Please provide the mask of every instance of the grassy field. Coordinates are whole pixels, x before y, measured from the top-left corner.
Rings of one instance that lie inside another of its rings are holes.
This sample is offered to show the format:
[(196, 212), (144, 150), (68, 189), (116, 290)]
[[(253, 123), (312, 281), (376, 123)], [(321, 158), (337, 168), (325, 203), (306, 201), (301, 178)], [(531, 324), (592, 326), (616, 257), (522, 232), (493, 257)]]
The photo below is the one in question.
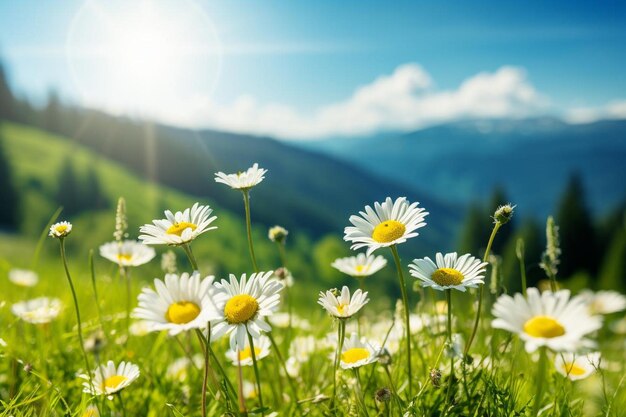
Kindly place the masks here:
[[(602, 327), (584, 336), (596, 344), (580, 354), (597, 349), (603, 359), (588, 377), (575, 381), (556, 372), (555, 360), (562, 354), (541, 348), (529, 353), (520, 335), (493, 327), (492, 308), (504, 289), (490, 282), (490, 270), (486, 272), (481, 319), (474, 344), (464, 356), (477, 314), (477, 290), (449, 291), (451, 305), (444, 302), (447, 293), (423, 288), (408, 273), (409, 258), (400, 262), (407, 283), (411, 329), (411, 363), (407, 362), (403, 304), (390, 299), (375, 274), (361, 283), (371, 300), (352, 318), (333, 319), (318, 303), (318, 290), (349, 284), (353, 293), (360, 286), (356, 279), (322, 275), (324, 270), (313, 265), (312, 246), (305, 238), (288, 240), (286, 261), (296, 277), (294, 286), (280, 292), (280, 303), (269, 318), (275, 345), (259, 362), (260, 395), (256, 389), (254, 366), (242, 366), (241, 375), (227, 357), (228, 336), (211, 340), (205, 415), (242, 415), (243, 406), (251, 415), (372, 416), (532, 416), (538, 412), (544, 416), (621, 416), (626, 405), (623, 383), (625, 348), (623, 311), (603, 316)], [(138, 179), (121, 168), (59, 138), (17, 125), (3, 124), (2, 131), (11, 161), (15, 164), (17, 182), (24, 190), (22, 234), (0, 236), (0, 339), (0, 416), (93, 416), (95, 405), (100, 415), (157, 416), (203, 416), (204, 347), (193, 330), (170, 336), (164, 331), (147, 332), (136, 320), (129, 329), (126, 312), (138, 305), (137, 295), (156, 277), (163, 278), (158, 256), (148, 264), (129, 269), (127, 274), (120, 274), (119, 266), (96, 255), (98, 246), (112, 240), (115, 223), (114, 209), (88, 213), (73, 218), (73, 231), (67, 238), (69, 270), (76, 286), (89, 365), (93, 369), (96, 363), (129, 361), (137, 365), (141, 376), (110, 398), (83, 393), (84, 375), (87, 371), (78, 337), (74, 305), (56, 238), (44, 238), (40, 257), (36, 255), (38, 238), (56, 207), (51, 196), (61, 159), (71, 154), (79, 168), (95, 165), (112, 208), (119, 195), (126, 198), (131, 237), (137, 237), (139, 225), (161, 217), (163, 209), (181, 210), (192, 205), (196, 199)], [(202, 278), (213, 273), (219, 278), (255, 272), (249, 256), (246, 225), (241, 216), (214, 207), (219, 228), (197, 237), (192, 244)], [(334, 369), (339, 331), (346, 325), (346, 339), (354, 332), (375, 346), (372, 362), (356, 369)], [(58, 316), (46, 324), (32, 324), (11, 313), (16, 302), (43, 296), (60, 298), (63, 306)], [(265, 228), (253, 227), (252, 241), (261, 270), (272, 270), (282, 264), (276, 245), (268, 240)], [(39, 283), (33, 287), (21, 287), (6, 279), (10, 269), (27, 267), (39, 273)], [(182, 249), (175, 246), (179, 273), (193, 270)], [(547, 339), (575, 330), (576, 323), (559, 330), (540, 328)], [(396, 272), (388, 247), (379, 249), (390, 261), (381, 273), (394, 277)], [(93, 277), (89, 267), (89, 249), (95, 249)], [(526, 336), (539, 330), (532, 330), (525, 321)]]

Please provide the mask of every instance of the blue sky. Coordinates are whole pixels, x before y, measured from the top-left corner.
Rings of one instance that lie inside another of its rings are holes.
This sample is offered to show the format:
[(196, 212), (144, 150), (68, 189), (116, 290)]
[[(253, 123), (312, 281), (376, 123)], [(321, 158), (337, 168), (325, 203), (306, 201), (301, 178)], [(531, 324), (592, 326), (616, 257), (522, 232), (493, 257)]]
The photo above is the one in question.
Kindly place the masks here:
[[(65, 100), (116, 112), (157, 118), (175, 124), (212, 127), (292, 138), (371, 134), (381, 130), (407, 130), (467, 117), (520, 117), (555, 113), (578, 123), (605, 117), (626, 117), (626, 5), (613, 2), (541, 2), (419, 2), (327, 1), (305, 2), (256, 0), (242, 1), (69, 1), (0, 0), (0, 49), (12, 81), (19, 92), (40, 101), (51, 87), (57, 89)], [(86, 62), (84, 55), (94, 56), (90, 42), (99, 42), (100, 48), (117, 48)], [(113, 23), (105, 28), (93, 20), (102, 13)], [(196, 46), (184, 57), (174, 50), (190, 43)], [(127, 62), (139, 54), (142, 61), (129, 70)], [(127, 50), (120, 46), (120, 39), (133, 45)], [(142, 16), (146, 3), (152, 12)], [(133, 42), (138, 31), (147, 31)]]

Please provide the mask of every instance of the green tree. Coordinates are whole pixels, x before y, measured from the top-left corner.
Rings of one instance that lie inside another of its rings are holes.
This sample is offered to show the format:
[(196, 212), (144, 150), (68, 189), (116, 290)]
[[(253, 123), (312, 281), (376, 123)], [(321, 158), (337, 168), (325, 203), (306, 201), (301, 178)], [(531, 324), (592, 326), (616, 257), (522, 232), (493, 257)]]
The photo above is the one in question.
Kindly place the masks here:
[(2, 197), (0, 200), (0, 228), (11, 230), (17, 229), (19, 222), (19, 196), (16, 188), (13, 182), (11, 166), (5, 153), (3, 144), (4, 142), (0, 136), (0, 190), (2, 190)]
[(107, 202), (96, 170), (92, 163), (86, 172), (84, 183), (82, 184), (79, 203), (82, 210), (90, 210), (107, 208)]
[(558, 206), (556, 217), (556, 222), (559, 227), (562, 254), (558, 274), (561, 279), (567, 279), (580, 269), (592, 274), (596, 273), (598, 265), (597, 259), (596, 238), (591, 216), (586, 206), (582, 181), (578, 175), (572, 175)]
[(15, 99), (12, 93), (6, 77), (6, 76), (2, 62), (0, 62), (0, 120), (4, 119), (7, 120), (15, 120)]
[(80, 195), (82, 187), (77, 177), (76, 171), (73, 162), (68, 156), (62, 163), (58, 179), (55, 201), (64, 207), (64, 215), (69, 216), (77, 214), (81, 211), (81, 200)]
[(62, 105), (56, 92), (50, 91), (48, 97), (48, 101), (46, 106), (44, 110), (44, 128), (48, 131), (55, 133), (63, 133), (62, 128)]

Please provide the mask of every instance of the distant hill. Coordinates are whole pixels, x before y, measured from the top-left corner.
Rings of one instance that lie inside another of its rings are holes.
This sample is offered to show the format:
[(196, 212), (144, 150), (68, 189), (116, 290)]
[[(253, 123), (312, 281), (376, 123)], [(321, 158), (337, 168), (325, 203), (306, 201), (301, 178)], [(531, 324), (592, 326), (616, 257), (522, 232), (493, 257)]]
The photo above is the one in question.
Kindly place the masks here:
[(451, 123), (401, 135), (396, 134), (378, 135), (374, 137), (311, 142), (304, 145), (354, 163), (370, 171), (418, 188), (444, 201), (467, 203), (474, 201), (484, 201), (495, 186), (501, 185), (523, 213), (545, 216), (551, 212), (570, 175), (577, 172), (582, 177), (591, 207), (596, 212), (601, 214), (625, 200), (626, 194), (626, 121), (603, 121), (580, 125), (571, 125), (554, 118), (538, 118), (525, 120), (491, 120)]

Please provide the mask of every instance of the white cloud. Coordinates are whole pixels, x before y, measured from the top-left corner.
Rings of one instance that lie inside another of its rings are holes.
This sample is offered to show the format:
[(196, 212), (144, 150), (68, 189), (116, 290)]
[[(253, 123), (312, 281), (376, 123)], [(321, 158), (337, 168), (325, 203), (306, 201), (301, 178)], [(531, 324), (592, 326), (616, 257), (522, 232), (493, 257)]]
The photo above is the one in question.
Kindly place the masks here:
[(504, 66), (493, 72), (482, 72), (467, 79), (454, 90), (438, 90), (429, 74), (418, 64), (410, 63), (398, 66), (392, 74), (380, 76), (371, 83), (357, 88), (350, 97), (342, 101), (323, 106), (310, 114), (300, 112), (288, 105), (273, 103), (262, 104), (250, 96), (242, 96), (228, 105), (219, 105), (201, 97), (181, 105), (174, 106), (158, 115), (170, 122), (197, 127), (201, 126), (238, 132), (270, 135), (289, 139), (316, 138), (341, 135), (345, 136), (367, 134), (385, 130), (411, 130), (434, 124), (467, 118), (523, 118), (544, 112), (548, 106), (548, 99), (538, 92), (529, 81), (523, 68)]
[(615, 100), (603, 106), (595, 107), (580, 107), (569, 109), (565, 114), (565, 118), (568, 122), (576, 124), (589, 123), (604, 119), (626, 119), (626, 100)]

